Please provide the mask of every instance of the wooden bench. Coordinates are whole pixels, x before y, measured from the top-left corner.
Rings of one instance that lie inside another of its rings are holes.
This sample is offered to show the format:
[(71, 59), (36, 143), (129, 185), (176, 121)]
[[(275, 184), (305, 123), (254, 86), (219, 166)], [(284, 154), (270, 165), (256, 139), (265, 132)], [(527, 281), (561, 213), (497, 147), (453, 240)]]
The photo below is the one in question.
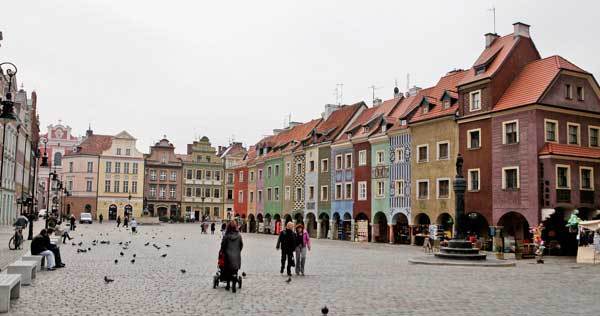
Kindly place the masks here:
[(39, 271), (41, 270), (44, 259), (44, 257), (40, 255), (28, 255), (26, 256), (22, 256), (21, 261), (30, 261), (35, 262), (37, 263), (37, 267), (36, 270)]
[(10, 300), (13, 299), (19, 298), (20, 294), (21, 276), (17, 274), (0, 274), (0, 313), (5, 313), (9, 311), (10, 304)]
[(21, 285), (31, 285), (32, 281), (36, 276), (36, 266), (37, 266), (36, 262), (30, 261), (17, 261), (7, 266), (7, 274), (17, 274), (21, 276)]

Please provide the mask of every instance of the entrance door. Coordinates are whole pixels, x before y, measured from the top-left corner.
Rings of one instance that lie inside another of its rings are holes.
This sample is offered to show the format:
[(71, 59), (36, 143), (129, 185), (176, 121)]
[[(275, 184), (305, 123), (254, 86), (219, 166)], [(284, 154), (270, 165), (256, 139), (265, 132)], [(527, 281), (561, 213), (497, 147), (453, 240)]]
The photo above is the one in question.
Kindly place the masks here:
[(116, 220), (117, 218), (117, 206), (113, 204), (109, 206), (109, 215), (108, 213), (109, 220)]
[(128, 204), (124, 208), (125, 216), (128, 216), (130, 219), (132, 216), (132, 206)]
[(201, 219), (200, 218), (200, 211), (195, 211), (194, 213), (196, 221), (197, 220)]

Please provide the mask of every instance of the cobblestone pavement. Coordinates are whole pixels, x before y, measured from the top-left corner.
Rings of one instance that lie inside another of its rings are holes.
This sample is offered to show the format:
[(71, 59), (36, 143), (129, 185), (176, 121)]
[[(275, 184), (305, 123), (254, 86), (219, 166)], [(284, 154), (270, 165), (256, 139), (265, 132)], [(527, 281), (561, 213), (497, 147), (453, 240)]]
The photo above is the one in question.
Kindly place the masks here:
[[(0, 228), (0, 270), (4, 270), (7, 266), (18, 259), (24, 254), (29, 252), (30, 245), (30, 241), (27, 240), (28, 234), (28, 228), (23, 230), (24, 239), (24, 243), (21, 250), (11, 250), (8, 248), (10, 239), (14, 234), (14, 227), (7, 225), (2, 225)], [(34, 235), (38, 233), (43, 227), (45, 223), (42, 219), (34, 222)]]
[[(528, 261), (520, 261), (515, 268), (477, 268), (412, 265), (407, 262), (408, 258), (423, 255), (418, 247), (375, 244), (358, 244), (341, 241), (313, 240), (313, 251), (309, 252), (305, 277), (294, 277), (289, 285), (279, 273), (279, 254), (275, 249), (275, 236), (243, 234), (245, 245), (241, 269), (247, 273), (242, 290), (235, 294), (225, 291), (222, 285), (218, 290), (212, 289), (212, 277), (215, 272), (220, 236), (200, 235), (200, 226), (189, 224), (176, 224), (140, 227), (140, 234), (133, 236), (126, 230), (116, 230), (112, 224), (78, 225), (75, 242), (83, 241), (83, 248), (92, 248), (88, 253), (76, 253), (77, 246), (62, 245), (62, 255), (68, 267), (52, 272), (41, 271), (32, 286), (22, 287), (20, 299), (13, 301), (9, 315), (290, 315), (320, 315), (321, 306), (328, 305), (331, 315), (595, 315), (600, 313), (600, 267), (576, 265), (573, 258), (548, 258), (545, 265), (532, 264)], [(112, 241), (110, 245), (90, 245), (93, 239)], [(125, 251), (117, 243), (130, 240), (132, 245)], [(102, 280), (105, 275), (116, 280), (108, 285)], [(137, 254), (135, 264), (130, 263), (133, 254)], [(160, 245), (160, 251), (152, 247), (152, 243)], [(186, 269), (188, 273), (182, 274), (179, 269)]]

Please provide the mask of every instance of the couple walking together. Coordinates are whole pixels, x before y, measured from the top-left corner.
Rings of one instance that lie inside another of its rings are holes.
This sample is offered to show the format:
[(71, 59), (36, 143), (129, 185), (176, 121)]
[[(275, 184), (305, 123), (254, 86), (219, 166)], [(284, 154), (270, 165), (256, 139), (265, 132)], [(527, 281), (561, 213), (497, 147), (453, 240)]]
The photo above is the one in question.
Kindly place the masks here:
[[(281, 249), (281, 266), (280, 273), (283, 273), (286, 262), (287, 260), (287, 275), (291, 277), (291, 267), (295, 266), (296, 275), (304, 275), (304, 269), (306, 260), (307, 250), (311, 249), (310, 237), (302, 224), (296, 225), (296, 230), (294, 233), (294, 225), (292, 222), (288, 222), (284, 231), (280, 233), (277, 243), (276, 249)], [(296, 256), (296, 260), (294, 264), (294, 251)]]

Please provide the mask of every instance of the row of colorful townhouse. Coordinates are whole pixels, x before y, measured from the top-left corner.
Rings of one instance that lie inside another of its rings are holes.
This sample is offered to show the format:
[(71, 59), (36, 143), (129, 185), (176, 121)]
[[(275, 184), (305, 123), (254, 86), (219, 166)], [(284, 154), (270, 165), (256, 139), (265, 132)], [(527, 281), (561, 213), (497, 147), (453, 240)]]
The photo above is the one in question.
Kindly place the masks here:
[(242, 163), (235, 168), (234, 190), (234, 213), (243, 219), (249, 231), (278, 233), (287, 221), (304, 222), (312, 237), (397, 243), (411, 243), (426, 235), (430, 223), (451, 235), (455, 211), (455, 199), (452, 184), (456, 174), (455, 161), (459, 153), (464, 159), (464, 175), (468, 184), (465, 200), (468, 230), (487, 243), (492, 227), (502, 226), (507, 246), (530, 239), (528, 227), (545, 223), (544, 237), (556, 252), (570, 255), (576, 248), (575, 236), (565, 228), (565, 220), (577, 208), (582, 219), (598, 218), (600, 205), (598, 169), (600, 165), (600, 88), (594, 76), (560, 56), (541, 57), (530, 36), (528, 24), (514, 23), (514, 33), (500, 37), (496, 34), (485, 34), (485, 47), (470, 69), (449, 71), (434, 86), (423, 89), (415, 87), (402, 94), (396, 87), (392, 99), (368, 106), (363, 102), (344, 106), (327, 105), (321, 117), (306, 123), (293, 123), (252, 145)]

